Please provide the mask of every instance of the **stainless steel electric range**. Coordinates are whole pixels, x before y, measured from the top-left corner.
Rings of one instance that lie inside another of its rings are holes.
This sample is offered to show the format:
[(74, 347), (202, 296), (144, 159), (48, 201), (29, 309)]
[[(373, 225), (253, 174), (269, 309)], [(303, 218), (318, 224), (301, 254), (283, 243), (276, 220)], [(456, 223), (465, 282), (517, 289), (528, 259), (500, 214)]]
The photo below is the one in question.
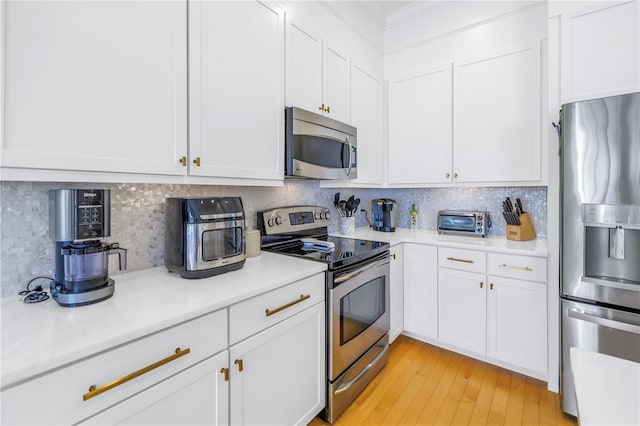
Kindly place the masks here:
[(327, 390), (326, 407), (323, 413), (324, 419), (332, 424), (388, 361), (389, 304), (389, 243), (341, 237), (329, 236), (326, 229), (331, 223), (331, 214), (328, 208), (316, 206), (292, 206), (258, 212), (258, 226), (262, 234), (261, 249), (285, 255), (300, 257), (327, 264), (326, 282)]

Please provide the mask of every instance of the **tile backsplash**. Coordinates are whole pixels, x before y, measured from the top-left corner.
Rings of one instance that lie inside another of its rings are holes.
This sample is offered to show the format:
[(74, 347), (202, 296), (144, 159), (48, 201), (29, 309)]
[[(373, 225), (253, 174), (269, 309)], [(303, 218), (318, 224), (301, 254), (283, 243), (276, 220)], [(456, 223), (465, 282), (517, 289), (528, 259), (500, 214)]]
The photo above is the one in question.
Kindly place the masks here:
[[(257, 211), (278, 206), (311, 204), (332, 207), (334, 193), (339, 191), (343, 200), (352, 194), (361, 199), (361, 206), (370, 216), (370, 200), (377, 198), (394, 198), (399, 206), (398, 226), (409, 227), (409, 208), (414, 202), (419, 210), (419, 229), (435, 229), (438, 209), (488, 210), (494, 222), (489, 235), (505, 235), (505, 224), (501, 214), (501, 204), (506, 196), (521, 198), (525, 209), (531, 214), (538, 237), (546, 237), (547, 187), (442, 188), (398, 189), (320, 189), (318, 181), (290, 180), (282, 187), (251, 187), (150, 184), (77, 184), (26, 182), (0, 182), (0, 295), (4, 297), (15, 294), (24, 288), (30, 278), (38, 276), (51, 276), (53, 272), (53, 241), (49, 234), (49, 190), (63, 188), (85, 188), (110, 189), (112, 214), (111, 235), (107, 240), (118, 243), (128, 250), (128, 272), (164, 265), (164, 201), (165, 197), (240, 196), (243, 201), (248, 229), (255, 227)], [(363, 213), (357, 213), (356, 227), (366, 226), (367, 222)], [(113, 257), (109, 275), (117, 275), (117, 258)], [(330, 232), (338, 229), (337, 212)], [(44, 287), (47, 282), (39, 282)]]

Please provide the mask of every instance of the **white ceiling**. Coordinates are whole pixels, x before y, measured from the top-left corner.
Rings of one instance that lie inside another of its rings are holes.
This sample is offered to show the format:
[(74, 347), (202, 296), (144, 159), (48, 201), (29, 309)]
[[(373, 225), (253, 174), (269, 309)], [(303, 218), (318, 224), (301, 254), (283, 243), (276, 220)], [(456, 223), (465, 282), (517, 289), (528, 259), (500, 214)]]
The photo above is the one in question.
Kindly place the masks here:
[(393, 15), (403, 14), (403, 12), (411, 14), (411, 11), (419, 8), (420, 12), (424, 13), (455, 0), (415, 0), (411, 1), (397, 0), (380, 1), (372, 0), (361, 0), (352, 2), (369, 13), (378, 23), (384, 25), (388, 18)]

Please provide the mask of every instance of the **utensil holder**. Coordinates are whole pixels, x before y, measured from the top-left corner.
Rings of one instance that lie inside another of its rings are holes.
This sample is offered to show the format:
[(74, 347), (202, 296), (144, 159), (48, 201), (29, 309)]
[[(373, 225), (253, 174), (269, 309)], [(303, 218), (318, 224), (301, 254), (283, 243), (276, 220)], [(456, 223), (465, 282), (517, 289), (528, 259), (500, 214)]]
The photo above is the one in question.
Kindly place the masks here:
[(528, 213), (522, 213), (519, 217), (521, 225), (506, 225), (506, 238), (509, 240), (519, 241), (523, 241), (532, 240), (536, 238), (536, 233), (530, 217)]
[(340, 234), (343, 235), (352, 235), (355, 231), (355, 218), (356, 217), (353, 216), (349, 217), (340, 217)]

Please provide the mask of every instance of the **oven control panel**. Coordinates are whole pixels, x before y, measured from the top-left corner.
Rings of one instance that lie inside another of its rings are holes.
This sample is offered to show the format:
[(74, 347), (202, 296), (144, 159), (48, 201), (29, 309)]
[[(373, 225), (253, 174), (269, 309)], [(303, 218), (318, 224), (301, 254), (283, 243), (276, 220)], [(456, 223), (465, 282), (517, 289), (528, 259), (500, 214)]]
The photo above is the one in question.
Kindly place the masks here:
[(332, 217), (328, 208), (317, 206), (295, 206), (291, 207), (284, 207), (258, 212), (258, 225), (264, 235), (288, 233), (318, 228), (327, 227), (332, 223)]

